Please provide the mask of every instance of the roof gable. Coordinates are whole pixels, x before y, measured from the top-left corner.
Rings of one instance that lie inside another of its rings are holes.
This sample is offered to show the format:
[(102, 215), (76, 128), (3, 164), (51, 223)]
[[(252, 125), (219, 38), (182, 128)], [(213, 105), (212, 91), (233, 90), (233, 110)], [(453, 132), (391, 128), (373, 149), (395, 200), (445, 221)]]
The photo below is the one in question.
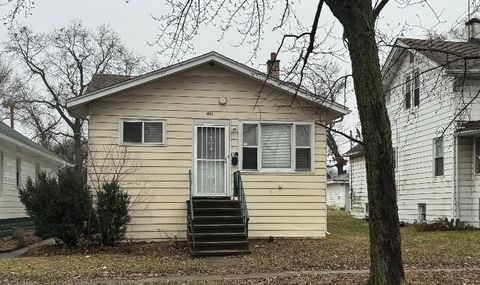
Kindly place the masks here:
[[(315, 97), (315, 95), (302, 88), (298, 89), (295, 85), (288, 83), (269, 77), (264, 73), (233, 60), (215, 52), (211, 52), (158, 70), (146, 74), (131, 78), (113, 78), (110, 74), (107, 81), (113, 82), (119, 80), (112, 85), (101, 88), (72, 99), (67, 102), (67, 107), (73, 115), (79, 115), (78, 110), (85, 107), (89, 103), (104, 97), (108, 96), (158, 80), (193, 68), (211, 62), (221, 65), (232, 71), (245, 75), (254, 80), (261, 82), (265, 82), (268, 86), (276, 88), (309, 101), (332, 111), (336, 114), (336, 117), (348, 114), (350, 111), (344, 106), (324, 98)], [(94, 83), (95, 86), (103, 85)]]
[(34, 142), (17, 131), (6, 124), (0, 121), (0, 138), (2, 137), (13, 142), (17, 145), (23, 146), (21, 147), (26, 148), (34, 149), (33, 150), (38, 153), (42, 153), (42, 155), (50, 158), (58, 162), (62, 162), (64, 164), (69, 164), (61, 158), (40, 145)]

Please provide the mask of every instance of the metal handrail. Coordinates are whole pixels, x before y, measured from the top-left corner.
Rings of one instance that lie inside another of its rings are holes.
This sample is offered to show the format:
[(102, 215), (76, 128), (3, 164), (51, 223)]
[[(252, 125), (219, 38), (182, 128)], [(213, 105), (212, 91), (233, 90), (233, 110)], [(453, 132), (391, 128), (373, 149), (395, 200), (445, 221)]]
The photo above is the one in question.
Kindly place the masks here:
[(243, 222), (245, 226), (245, 233), (248, 238), (248, 228), (249, 216), (248, 209), (245, 196), (245, 193), (242, 180), (240, 171), (236, 171), (233, 175), (234, 175), (234, 196), (235, 196), (239, 199), (241, 206), (242, 212)]
[(189, 173), (189, 202), (188, 221), (188, 229), (191, 235), (192, 239), (193, 249), (195, 249), (195, 237), (193, 223), (194, 217), (193, 198), (192, 176), (192, 172), (190, 168)]

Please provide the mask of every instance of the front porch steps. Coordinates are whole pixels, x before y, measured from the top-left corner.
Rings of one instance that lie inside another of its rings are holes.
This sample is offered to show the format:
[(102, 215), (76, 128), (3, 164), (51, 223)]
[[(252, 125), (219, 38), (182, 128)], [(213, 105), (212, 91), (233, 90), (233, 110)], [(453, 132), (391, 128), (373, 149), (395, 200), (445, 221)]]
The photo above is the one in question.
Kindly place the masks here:
[[(188, 229), (188, 241), (192, 256), (212, 256), (241, 255), (250, 253), (249, 249), (248, 236), (246, 230), (248, 226), (243, 223), (242, 209), (239, 201), (228, 198), (205, 199), (201, 198), (195, 198), (192, 200), (193, 208), (193, 220), (191, 225)], [(190, 214), (190, 201), (187, 201), (187, 209)]]

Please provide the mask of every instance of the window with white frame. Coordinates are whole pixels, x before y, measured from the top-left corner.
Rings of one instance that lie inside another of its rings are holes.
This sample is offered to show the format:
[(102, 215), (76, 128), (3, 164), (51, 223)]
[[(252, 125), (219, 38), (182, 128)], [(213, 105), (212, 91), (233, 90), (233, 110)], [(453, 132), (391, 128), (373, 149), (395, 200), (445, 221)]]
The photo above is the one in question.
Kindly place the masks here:
[(148, 120), (126, 119), (122, 119), (121, 122), (121, 143), (126, 144), (165, 144), (165, 132), (166, 134), (165, 121), (163, 120)]
[(22, 168), (22, 162), (21, 157), (17, 157), (16, 160), (16, 186), (19, 187), (21, 186), (21, 182)]
[(426, 221), (427, 213), (426, 204), (424, 203), (419, 203), (418, 206), (418, 222), (421, 223)]
[(2, 151), (0, 151), (0, 195), (3, 191), (4, 185), (3, 186), (4, 174), (4, 152)]
[(312, 125), (304, 123), (244, 123), (242, 126), (242, 170), (279, 170), (302, 171), (312, 171), (312, 152), (313, 148), (312, 143), (313, 139)]
[(480, 137), (476, 137), (475, 140), (475, 174), (480, 174)]
[(434, 139), (434, 175), (437, 176), (443, 176), (444, 174), (444, 150), (443, 137), (439, 137)]
[(38, 178), (41, 171), (41, 168), (40, 163), (36, 163), (35, 166), (35, 181), (38, 181)]
[(411, 79), (410, 75), (407, 75), (405, 78), (405, 99), (404, 97), (405, 103), (405, 107), (406, 109), (410, 109), (411, 105)]
[(417, 107), (418, 107), (420, 103), (420, 73), (417, 71), (415, 71), (414, 74), (414, 90), (413, 94), (414, 100), (413, 98), (414, 106)]

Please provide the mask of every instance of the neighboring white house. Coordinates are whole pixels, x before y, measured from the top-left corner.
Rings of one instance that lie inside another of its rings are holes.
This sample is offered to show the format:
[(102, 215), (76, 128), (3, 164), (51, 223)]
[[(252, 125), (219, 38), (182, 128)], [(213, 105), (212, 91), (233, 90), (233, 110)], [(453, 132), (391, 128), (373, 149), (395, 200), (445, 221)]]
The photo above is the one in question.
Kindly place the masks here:
[[(474, 19), (466, 23), (471, 37), (468, 41), (458, 42), (438, 40), (398, 39), (389, 55), (383, 68), (384, 78), (383, 82), (388, 112), (392, 128), (392, 141), (395, 153), (399, 217), (401, 221), (412, 222), (430, 221), (439, 218), (457, 219), (467, 222), (476, 227), (480, 226), (479, 208), (480, 198), (480, 98), (480, 39), (476, 33), (480, 24), (480, 20)], [(353, 213), (355, 217), (364, 217), (368, 210), (364, 150), (358, 145), (345, 154), (350, 157), (354, 206)]]
[(327, 181), (327, 206), (342, 209), (350, 212), (350, 191), (349, 182), (350, 178), (348, 173), (345, 173), (336, 177), (328, 178)]
[(0, 122), (0, 220), (22, 218), (27, 217), (25, 210), (19, 199), (18, 187), (23, 186), (29, 176), (33, 178), (41, 171), (50, 174), (55, 173), (57, 169), (66, 165), (67, 163), (57, 156), (29, 139), (2, 122)]
[[(102, 165), (110, 153), (126, 152), (128, 162), (134, 163), (132, 172), (125, 175), (121, 183), (133, 197), (132, 220), (128, 227), (127, 238), (142, 240), (173, 238), (188, 238), (198, 245), (200, 235), (214, 236), (217, 243), (233, 244), (221, 238), (227, 236), (245, 234), (248, 218), (249, 222), (246, 234), (250, 237), (324, 237), (326, 233), (326, 155), (325, 128), (316, 123), (327, 123), (348, 113), (348, 109), (336, 103), (326, 100), (278, 79), (278, 62), (273, 54), (267, 65), (272, 68), (271, 76), (239, 63), (214, 51), (141, 76), (131, 78), (112, 75), (95, 75), (87, 93), (66, 103), (72, 115), (89, 118), (89, 147), (92, 153), (88, 172), (92, 174), (95, 165)], [(243, 201), (241, 187), (236, 189), (232, 174), (242, 172), (246, 201), (237, 212), (219, 215), (221, 219), (228, 219), (222, 224), (213, 216), (238, 206), (237, 201)], [(101, 177), (108, 177), (110, 170), (97, 170)], [(203, 224), (194, 224), (202, 219)], [(215, 210), (220, 203), (221, 209)]]

